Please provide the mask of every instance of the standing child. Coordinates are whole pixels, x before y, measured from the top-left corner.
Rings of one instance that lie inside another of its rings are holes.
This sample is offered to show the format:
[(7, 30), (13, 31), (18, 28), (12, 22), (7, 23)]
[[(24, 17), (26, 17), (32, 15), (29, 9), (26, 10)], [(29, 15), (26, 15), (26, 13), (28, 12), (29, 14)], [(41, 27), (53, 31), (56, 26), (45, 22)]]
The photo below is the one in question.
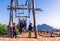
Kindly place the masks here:
[(32, 30), (33, 26), (32, 28), (32, 23), (30, 23), (29, 26), (29, 38), (31, 38), (31, 34)]
[(16, 37), (16, 26), (14, 22), (13, 24), (13, 37), (17, 38)]

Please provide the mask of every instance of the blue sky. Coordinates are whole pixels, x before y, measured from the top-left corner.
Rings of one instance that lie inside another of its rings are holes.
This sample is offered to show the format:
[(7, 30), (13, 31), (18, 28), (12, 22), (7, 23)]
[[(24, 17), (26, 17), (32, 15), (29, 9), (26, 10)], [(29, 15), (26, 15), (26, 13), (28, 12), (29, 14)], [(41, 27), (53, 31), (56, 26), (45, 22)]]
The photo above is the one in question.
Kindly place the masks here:
[[(42, 12), (36, 11), (36, 19), (37, 25), (40, 24), (47, 24), (54, 27), (55, 28), (60, 28), (60, 0), (35, 0), (35, 5), (36, 9), (37, 7), (42, 9), (44, 11)], [(10, 0), (0, 0), (0, 23), (7, 24), (9, 23), (9, 13), (10, 15), (9, 10), (7, 10), (7, 6), (10, 5)], [(18, 21), (17, 18), (14, 17), (14, 22), (17, 22)], [(22, 3), (26, 1), (25, 0), (23, 1), (24, 0), (19, 1)], [(30, 21), (33, 22), (32, 19), (32, 17), (28, 20), (32, 20)], [(32, 16), (32, 14), (30, 15)]]

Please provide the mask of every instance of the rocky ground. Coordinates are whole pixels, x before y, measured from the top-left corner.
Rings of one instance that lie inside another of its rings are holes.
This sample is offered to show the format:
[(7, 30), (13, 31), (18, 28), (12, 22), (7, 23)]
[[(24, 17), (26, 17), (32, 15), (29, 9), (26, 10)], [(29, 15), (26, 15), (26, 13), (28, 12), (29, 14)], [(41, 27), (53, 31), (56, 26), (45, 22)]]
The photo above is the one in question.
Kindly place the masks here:
[(28, 38), (28, 33), (22, 33), (22, 34), (17, 36), (17, 38), (13, 38), (5, 37), (0, 37), (0, 41), (60, 41), (60, 37), (49, 37), (39, 36), (39, 34), (37, 39), (34, 38), (34, 33), (32, 33), (32, 38)]

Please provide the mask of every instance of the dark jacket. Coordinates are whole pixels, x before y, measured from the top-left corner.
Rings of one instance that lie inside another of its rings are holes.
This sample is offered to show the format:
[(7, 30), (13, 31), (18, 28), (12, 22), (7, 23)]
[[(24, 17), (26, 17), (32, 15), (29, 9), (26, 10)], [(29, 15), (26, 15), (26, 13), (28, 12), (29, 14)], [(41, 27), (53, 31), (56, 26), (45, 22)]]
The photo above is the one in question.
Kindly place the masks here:
[(30, 25), (29, 26), (29, 29), (31, 32), (33, 27)]
[(16, 32), (16, 26), (13, 26), (13, 32)]
[(20, 28), (23, 28), (23, 23), (20, 23)]

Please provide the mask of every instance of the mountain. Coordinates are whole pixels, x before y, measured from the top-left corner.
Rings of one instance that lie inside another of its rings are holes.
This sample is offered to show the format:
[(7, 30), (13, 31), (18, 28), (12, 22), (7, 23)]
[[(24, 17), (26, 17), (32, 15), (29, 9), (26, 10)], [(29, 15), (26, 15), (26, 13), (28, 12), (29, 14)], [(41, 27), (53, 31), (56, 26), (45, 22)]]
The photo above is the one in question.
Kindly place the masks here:
[(37, 29), (38, 31), (43, 30), (50, 30), (48, 31), (53, 30), (55, 29), (53, 27), (46, 24), (41, 24), (43, 25), (37, 25)]
[[(43, 30), (47, 30), (50, 31), (55, 29), (53, 27), (46, 24), (41, 24), (43, 25), (37, 25), (37, 29), (38, 31)], [(34, 32), (34, 27), (33, 30)]]

